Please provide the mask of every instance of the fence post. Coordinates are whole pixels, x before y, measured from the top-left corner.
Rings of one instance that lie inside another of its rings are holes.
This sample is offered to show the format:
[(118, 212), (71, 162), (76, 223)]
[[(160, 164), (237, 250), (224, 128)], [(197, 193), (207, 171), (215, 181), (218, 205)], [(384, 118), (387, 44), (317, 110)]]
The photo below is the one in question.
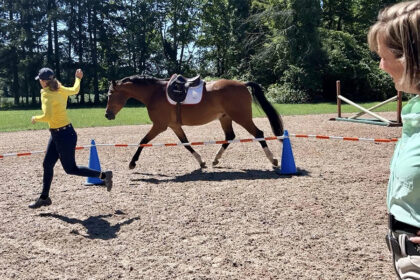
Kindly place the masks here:
[(341, 118), (341, 99), (338, 97), (341, 95), (341, 91), (340, 80), (337, 80), (336, 82), (336, 86), (337, 102), (337, 106), (338, 118)]

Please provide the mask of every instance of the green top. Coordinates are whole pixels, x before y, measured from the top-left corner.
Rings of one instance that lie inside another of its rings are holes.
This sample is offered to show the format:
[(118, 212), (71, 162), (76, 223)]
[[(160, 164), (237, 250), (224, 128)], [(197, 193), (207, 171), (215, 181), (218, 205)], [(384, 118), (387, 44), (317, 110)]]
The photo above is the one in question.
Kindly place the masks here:
[(402, 111), (403, 129), (401, 138), (396, 145), (390, 168), (391, 171), (388, 185), (387, 200), (388, 211), (395, 216), (398, 221), (420, 228), (420, 98), (418, 95), (413, 98), (403, 107)]

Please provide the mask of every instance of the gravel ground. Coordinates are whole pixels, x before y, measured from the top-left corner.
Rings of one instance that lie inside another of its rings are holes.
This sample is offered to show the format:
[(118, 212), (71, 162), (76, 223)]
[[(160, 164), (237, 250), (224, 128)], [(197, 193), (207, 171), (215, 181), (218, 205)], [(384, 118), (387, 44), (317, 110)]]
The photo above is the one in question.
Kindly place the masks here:
[[(0, 193), (0, 279), (297, 279), (395, 279), (384, 239), (386, 231), (386, 208), (385, 201), (390, 159), (396, 144), (291, 138), (296, 165), (301, 172), (301, 176), (279, 177), (257, 143), (232, 144), (224, 154), (218, 167), (212, 167), (211, 163), (219, 147), (215, 144), (195, 147), (209, 167), (200, 171), (197, 161), (182, 147), (159, 147), (145, 148), (135, 169), (129, 171), (128, 164), (135, 151), (133, 147), (97, 147), (102, 170), (114, 170), (114, 189), (109, 193), (102, 186), (84, 186), (85, 178), (67, 175), (57, 163), (51, 192), (52, 206), (33, 211), (27, 207), (40, 193), (42, 181), (42, 154), (0, 159), (1, 188)], [(402, 129), (353, 123), (328, 121), (334, 115), (284, 116), (285, 126), (289, 133), (376, 138), (399, 137)], [(151, 126), (143, 125), (99, 128), (76, 128), (79, 137), (78, 145), (89, 145), (92, 138), (98, 143), (138, 143)], [(0, 154), (16, 152), (44, 150), (50, 133), (44, 130), (6, 133), (0, 133)], [(221, 140), (225, 137), (217, 121), (200, 127), (184, 127), (190, 141)], [(168, 130), (157, 137), (152, 143), (178, 142), (174, 133)], [(87, 166), (90, 153), (88, 149), (75, 152), (78, 164)], [(272, 135), (266, 118), (254, 119), (267, 136)], [(269, 140), (269, 146), (277, 158), (281, 159), (281, 143)], [(234, 126), (237, 138), (250, 138), (242, 127)], [(382, 114), (393, 119), (394, 114)]]

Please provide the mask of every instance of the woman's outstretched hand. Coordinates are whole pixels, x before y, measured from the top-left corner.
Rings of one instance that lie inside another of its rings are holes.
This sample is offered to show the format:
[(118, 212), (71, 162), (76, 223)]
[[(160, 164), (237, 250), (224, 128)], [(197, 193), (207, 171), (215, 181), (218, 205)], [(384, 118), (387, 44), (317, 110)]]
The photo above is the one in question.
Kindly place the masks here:
[(75, 75), (77, 78), (82, 79), (83, 77), (83, 71), (81, 69), (77, 69)]

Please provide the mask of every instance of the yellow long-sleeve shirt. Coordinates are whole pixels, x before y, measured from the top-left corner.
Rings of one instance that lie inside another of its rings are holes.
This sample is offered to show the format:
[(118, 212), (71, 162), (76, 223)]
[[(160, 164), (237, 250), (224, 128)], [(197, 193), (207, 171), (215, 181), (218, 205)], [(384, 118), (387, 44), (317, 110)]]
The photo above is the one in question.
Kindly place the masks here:
[(48, 88), (41, 89), (41, 99), (43, 115), (35, 116), (35, 122), (47, 122), (51, 129), (57, 128), (65, 126), (70, 123), (70, 121), (67, 115), (67, 111), (66, 111), (68, 96), (77, 94), (80, 89), (80, 79), (76, 77), (73, 87), (65, 87), (61, 85), (57, 91), (52, 91)]

